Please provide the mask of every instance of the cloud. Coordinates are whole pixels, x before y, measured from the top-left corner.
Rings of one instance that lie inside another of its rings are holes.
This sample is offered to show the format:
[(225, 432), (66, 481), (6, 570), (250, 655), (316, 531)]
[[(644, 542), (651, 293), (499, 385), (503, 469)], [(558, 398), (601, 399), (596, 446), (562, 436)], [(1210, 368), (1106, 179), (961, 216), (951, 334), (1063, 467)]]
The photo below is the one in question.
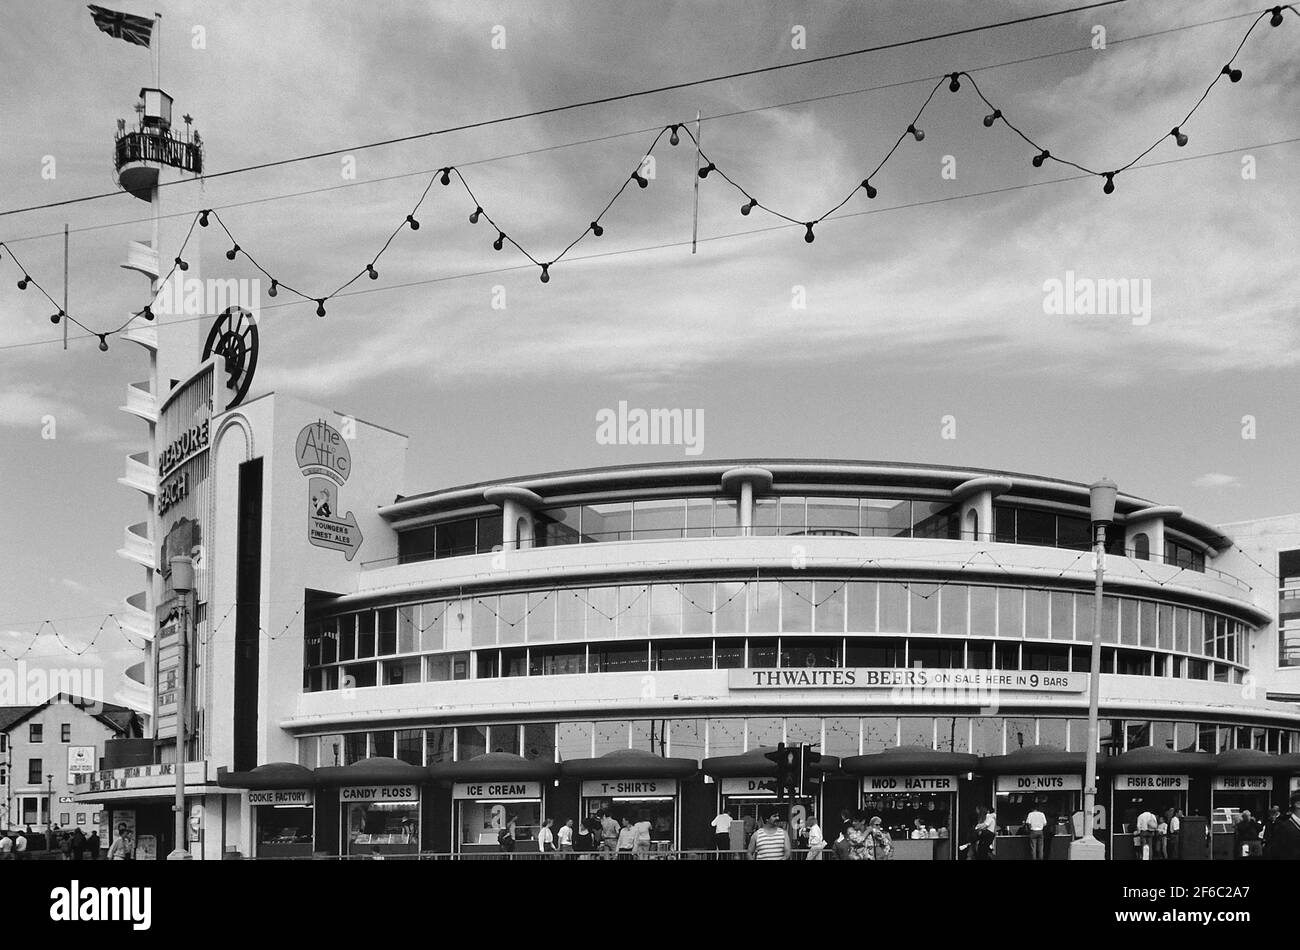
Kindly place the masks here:
[(12, 388), (0, 393), (0, 427), (21, 430), (43, 438), (50, 432), (53, 438), (70, 437), (82, 442), (109, 443), (123, 442), (129, 437), (112, 426), (93, 423), (88, 415), (67, 397), (49, 387), (38, 384)]
[(1211, 489), (1230, 487), (1238, 488), (1243, 486), (1238, 476), (1222, 473), (1210, 472), (1195, 478), (1192, 483), (1195, 487)]

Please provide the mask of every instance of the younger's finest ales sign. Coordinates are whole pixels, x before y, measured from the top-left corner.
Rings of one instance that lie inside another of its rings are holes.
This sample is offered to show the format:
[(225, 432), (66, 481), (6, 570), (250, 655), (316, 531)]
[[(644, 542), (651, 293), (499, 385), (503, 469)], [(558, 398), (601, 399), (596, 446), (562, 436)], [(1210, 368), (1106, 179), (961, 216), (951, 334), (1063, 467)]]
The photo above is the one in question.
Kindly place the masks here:
[(1086, 687), (1086, 676), (1080, 673), (1038, 671), (962, 670), (919, 668), (903, 669), (849, 668), (743, 669), (728, 670), (728, 687), (734, 690), (763, 689), (834, 689), (867, 690), (929, 689), (975, 691), (1082, 692)]

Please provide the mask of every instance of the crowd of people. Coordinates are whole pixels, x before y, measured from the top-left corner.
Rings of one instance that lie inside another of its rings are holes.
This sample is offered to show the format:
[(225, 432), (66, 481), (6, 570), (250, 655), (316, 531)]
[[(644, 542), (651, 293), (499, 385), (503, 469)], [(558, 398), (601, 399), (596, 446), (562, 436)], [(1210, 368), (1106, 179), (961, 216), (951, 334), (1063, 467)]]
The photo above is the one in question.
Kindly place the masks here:
[(653, 824), (648, 813), (616, 815), (613, 811), (602, 809), (579, 821), (569, 818), (557, 829), (553, 818), (544, 819), (534, 839), (521, 841), (516, 835), (514, 815), (498, 832), (497, 843), (501, 853), (515, 853), (521, 843), (543, 854), (574, 855), (587, 858), (598, 857), (628, 860), (646, 857), (651, 851)]
[(1249, 810), (1242, 810), (1236, 822), (1234, 832), (1234, 858), (1240, 860), (1262, 859), (1271, 860), (1300, 860), (1300, 791), (1292, 793), (1289, 802), (1289, 810), (1285, 815), (1278, 805), (1271, 806), (1263, 821), (1256, 820)]
[(0, 860), (28, 860), (38, 858), (53, 860), (97, 860), (103, 857), (100, 837), (97, 830), (86, 836), (79, 826), (70, 833), (56, 825), (51, 825), (46, 832), (35, 831), (28, 825), (21, 830), (14, 829), (0, 833)]

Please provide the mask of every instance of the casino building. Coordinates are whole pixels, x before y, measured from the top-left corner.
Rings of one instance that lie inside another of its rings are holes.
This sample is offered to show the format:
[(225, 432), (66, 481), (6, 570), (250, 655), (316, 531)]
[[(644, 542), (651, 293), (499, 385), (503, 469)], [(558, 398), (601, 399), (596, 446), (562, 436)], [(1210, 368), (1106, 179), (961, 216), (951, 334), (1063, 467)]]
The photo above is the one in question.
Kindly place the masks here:
[[(1024, 817), (1036, 807), (1049, 817), (1048, 856), (1061, 860), (1081, 823), (1089, 655), (1095, 612), (1087, 482), (985, 469), (886, 462), (764, 458), (650, 464), (521, 475), (447, 488), (405, 468), (406, 436), (280, 392), (248, 396), (248, 355), (222, 340), (243, 325), (222, 314), (216, 347), (172, 347), (165, 375), (131, 397), (152, 433), (141, 479), (150, 514), (127, 540), (148, 569), (152, 646), (145, 672), (154, 703), (150, 738), (110, 755), (79, 796), (131, 814), (170, 851), (170, 784), (183, 757), (192, 854), (199, 858), (493, 852), (505, 826), (528, 851), (543, 820), (579, 819), (601, 808), (651, 822), (653, 853), (712, 849), (714, 815), (728, 808), (735, 842), (766, 801), (773, 748), (807, 744), (823, 756), (791, 815), (797, 824), (813, 809), (832, 827), (842, 809), (868, 808), (894, 833), (899, 858), (953, 860), (980, 806), (997, 812), (997, 859), (1025, 858)], [(1179, 808), (1186, 816), (1177, 849), (1181, 858), (1231, 858), (1231, 817), (1244, 807), (1259, 814), (1300, 786), (1300, 515), (1221, 527), (1121, 489), (1104, 561), (1098, 829), (1112, 859), (1132, 858), (1136, 815)], [(177, 553), (197, 559), (192, 610), (179, 613), (167, 566)], [(178, 711), (188, 724), (183, 756), (176, 755)], [(176, 676), (184, 676), (186, 710), (176, 704)]]

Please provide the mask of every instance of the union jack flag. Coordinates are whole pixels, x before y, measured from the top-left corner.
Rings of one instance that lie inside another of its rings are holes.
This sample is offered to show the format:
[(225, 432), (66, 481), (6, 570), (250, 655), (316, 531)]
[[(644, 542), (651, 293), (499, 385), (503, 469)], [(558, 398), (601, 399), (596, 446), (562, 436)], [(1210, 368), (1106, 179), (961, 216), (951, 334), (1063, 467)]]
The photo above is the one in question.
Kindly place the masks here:
[(88, 5), (95, 24), (100, 30), (112, 36), (140, 46), (149, 47), (154, 21), (148, 18), (128, 14), (94, 5)]

